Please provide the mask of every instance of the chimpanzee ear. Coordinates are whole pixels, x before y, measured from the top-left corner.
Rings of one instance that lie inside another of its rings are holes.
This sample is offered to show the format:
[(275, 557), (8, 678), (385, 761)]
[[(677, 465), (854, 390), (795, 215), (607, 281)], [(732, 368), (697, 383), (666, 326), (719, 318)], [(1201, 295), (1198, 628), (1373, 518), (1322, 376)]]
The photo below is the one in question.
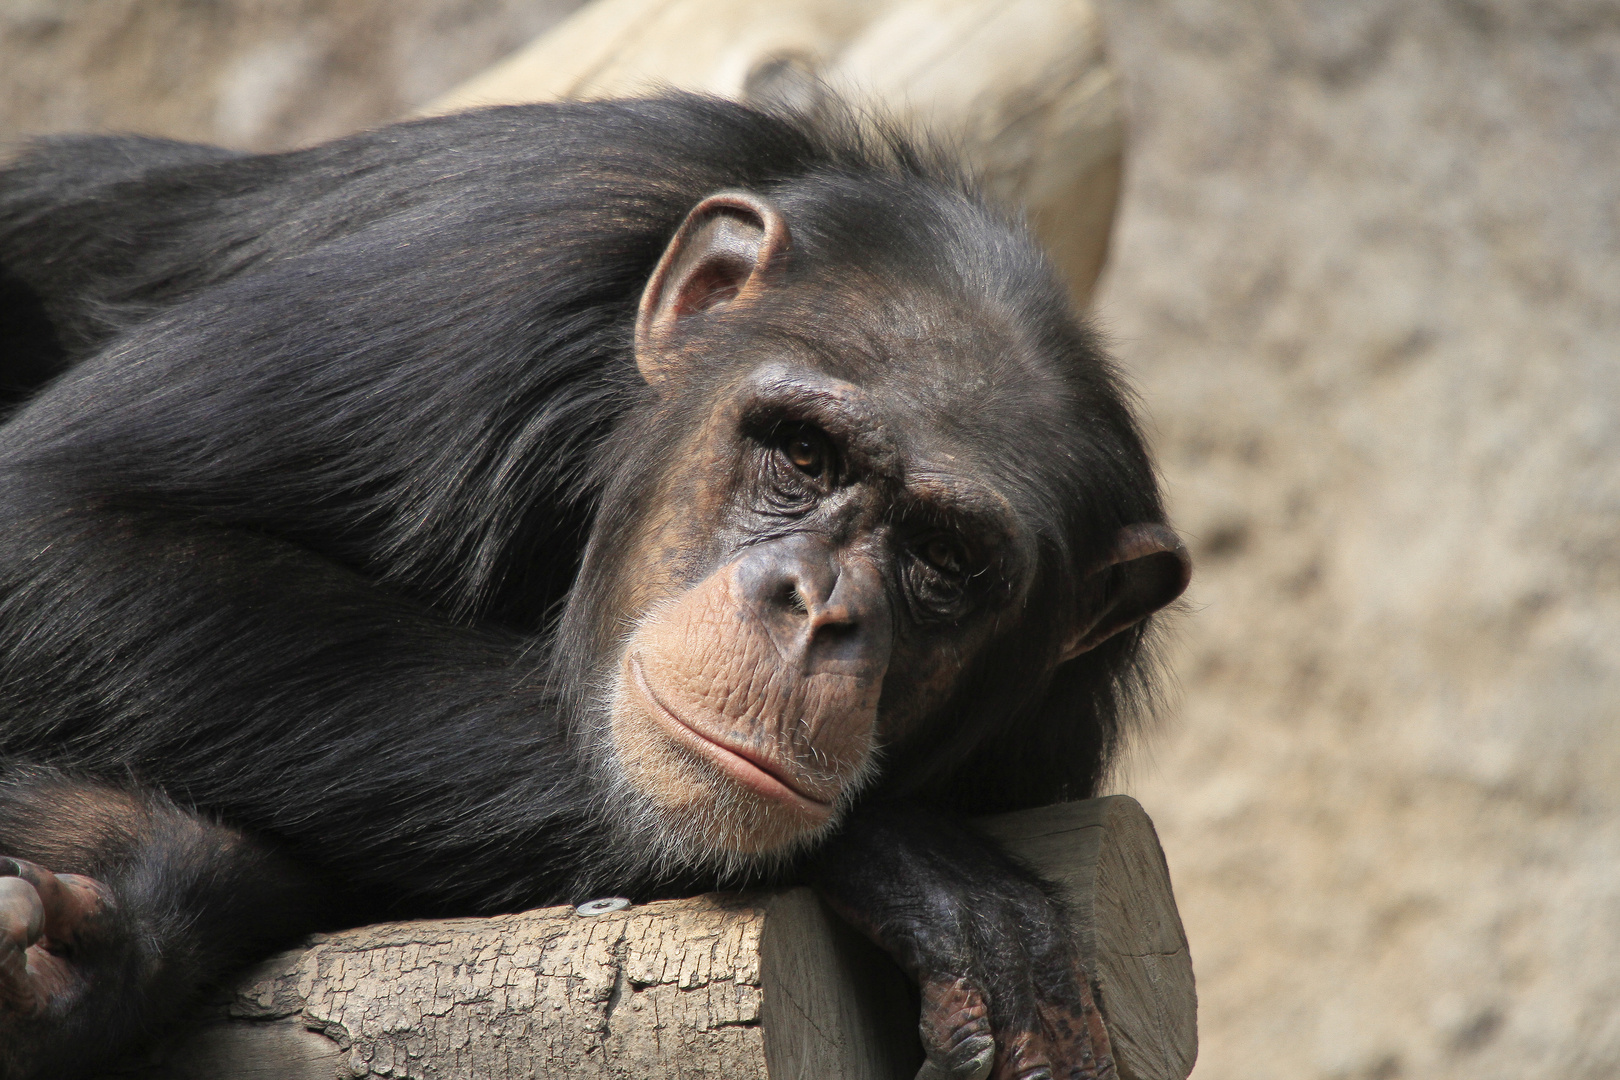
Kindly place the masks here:
[(1184, 544), (1172, 529), (1160, 524), (1144, 523), (1129, 526), (1119, 531), (1107, 560), (1082, 582), (1079, 621), (1059, 656), (1060, 663), (1087, 651), (1174, 601), (1188, 586), (1192, 566)]
[(680, 320), (749, 299), (760, 289), (766, 269), (789, 245), (789, 230), (783, 217), (767, 200), (748, 192), (724, 191), (706, 197), (688, 215), (663, 254), (642, 295), (637, 318), (635, 344), (637, 365), (648, 383), (654, 385), (669, 374), (665, 343)]

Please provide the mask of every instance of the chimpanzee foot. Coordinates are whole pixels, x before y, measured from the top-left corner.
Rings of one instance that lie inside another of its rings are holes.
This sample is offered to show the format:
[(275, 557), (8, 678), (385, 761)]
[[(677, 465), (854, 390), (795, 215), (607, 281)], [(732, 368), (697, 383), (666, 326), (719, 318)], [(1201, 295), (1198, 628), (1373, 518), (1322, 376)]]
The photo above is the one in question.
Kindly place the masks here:
[(927, 1059), (917, 1075), (916, 1080), (986, 1080), (993, 1066), (996, 1048), (984, 995), (964, 979), (939, 978), (927, 982), (922, 988), (922, 1005), (919, 1029)]
[(1039, 1022), (1036, 1030), (1006, 1038), (998, 1053), (991, 1080), (1117, 1080), (1117, 1071), (1103, 1018), (1094, 1003), (1086, 976), (1081, 971), (1076, 979), (1077, 999), (1061, 1005), (1047, 999), (1037, 1006)]
[(1076, 999), (1061, 1005), (1049, 999), (1034, 1005), (1035, 1030), (1001, 1031), (999, 1045), (994, 1033), (991, 1010), (984, 994), (966, 979), (941, 977), (929, 980), (923, 985), (920, 1032), (927, 1057), (915, 1080), (1115, 1080), (1117, 1073), (1105, 1027), (1082, 972), (1065, 996)]
[(112, 905), (110, 893), (99, 881), (76, 874), (57, 875), (36, 864), (0, 856), (0, 1016), (35, 1016), (72, 997), (83, 986), (83, 975), (72, 961), (75, 950), (93, 940), (105, 924)]
[(984, 837), (934, 810), (898, 802), (876, 804), (851, 817), (808, 866), (815, 888), (845, 920), (883, 948), (915, 979), (921, 991), (920, 1036), (927, 1059), (916, 1080), (1118, 1080), (1109, 1037), (1091, 992), (1069, 916), (1054, 889), (1011, 860)]

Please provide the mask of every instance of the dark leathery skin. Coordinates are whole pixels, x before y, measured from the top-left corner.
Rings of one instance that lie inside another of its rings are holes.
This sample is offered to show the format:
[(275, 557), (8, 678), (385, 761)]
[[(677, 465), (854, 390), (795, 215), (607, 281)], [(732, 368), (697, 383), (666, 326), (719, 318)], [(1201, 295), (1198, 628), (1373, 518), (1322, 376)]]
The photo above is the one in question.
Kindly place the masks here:
[(0, 856), (0, 1004), (15, 1016), (41, 1015), (74, 994), (81, 979), (71, 960), (74, 951), (93, 945), (104, 926), (111, 899), (103, 885), (90, 878), (74, 874), (57, 875), (32, 862)]
[(1066, 915), (1052, 888), (965, 825), (940, 813), (892, 803), (859, 810), (816, 860), (810, 877), (820, 893), (848, 921), (887, 951), (920, 985), (922, 1005), (919, 1030), (927, 1060), (917, 1080), (1114, 1080), (1117, 1074), (1106, 1029), (1075, 946)]

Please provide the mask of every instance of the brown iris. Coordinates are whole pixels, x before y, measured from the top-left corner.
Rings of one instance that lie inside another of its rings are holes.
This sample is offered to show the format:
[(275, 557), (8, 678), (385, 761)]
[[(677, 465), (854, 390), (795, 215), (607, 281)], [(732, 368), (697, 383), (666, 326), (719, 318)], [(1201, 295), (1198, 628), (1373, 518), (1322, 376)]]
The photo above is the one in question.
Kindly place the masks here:
[(825, 437), (813, 429), (802, 427), (789, 432), (783, 442), (783, 451), (788, 460), (800, 471), (813, 478), (818, 478), (827, 472), (831, 455)]

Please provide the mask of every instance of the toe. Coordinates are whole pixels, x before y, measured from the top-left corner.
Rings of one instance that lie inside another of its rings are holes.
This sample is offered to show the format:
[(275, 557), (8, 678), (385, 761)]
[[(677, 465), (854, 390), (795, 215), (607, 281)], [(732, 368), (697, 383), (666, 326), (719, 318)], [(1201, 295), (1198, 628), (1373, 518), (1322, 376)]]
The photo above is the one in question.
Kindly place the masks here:
[(34, 987), (28, 971), (28, 950), (41, 936), (46, 919), (44, 906), (36, 890), (27, 881), (15, 876), (0, 877), (0, 1009), (31, 1011), (35, 1003)]
[(23, 951), (43, 935), (46, 920), (46, 910), (39, 893), (31, 883), (19, 877), (0, 877), (0, 942)]
[(1030, 1033), (1020, 1033), (1002, 1041), (1004, 1052), (998, 1056), (993, 1076), (995, 1080), (1054, 1080), (1054, 1071), (1046, 1040), (1039, 1035)]
[(0, 1013), (36, 1013), (83, 986), (83, 978), (74, 961), (78, 949), (106, 925), (104, 917), (111, 909), (110, 894), (104, 885), (90, 878), (70, 874), (58, 875), (34, 863), (0, 856)]
[(924, 985), (919, 1030), (927, 1058), (915, 1080), (985, 1080), (994, 1064), (995, 1044), (991, 1031), (988, 1006), (982, 993), (964, 979), (935, 979)]
[(91, 878), (75, 874), (58, 875), (37, 864), (18, 859), (0, 857), (0, 882), (22, 882), (31, 887), (43, 914), (43, 927), (31, 938), (54, 952), (72, 947), (80, 937), (96, 925), (100, 917), (110, 907), (110, 896), (105, 886)]

